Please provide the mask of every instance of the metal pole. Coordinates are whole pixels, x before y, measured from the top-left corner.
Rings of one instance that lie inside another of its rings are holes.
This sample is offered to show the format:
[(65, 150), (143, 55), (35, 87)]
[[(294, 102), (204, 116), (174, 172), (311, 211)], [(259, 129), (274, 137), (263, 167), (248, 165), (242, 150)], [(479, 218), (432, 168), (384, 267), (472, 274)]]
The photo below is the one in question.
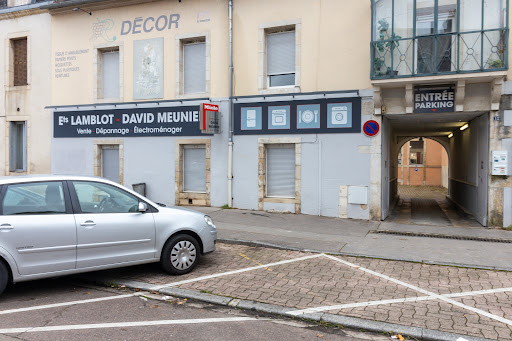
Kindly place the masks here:
[(233, 34), (232, 30), (233, 26), (233, 17), (232, 15), (233, 1), (229, 0), (228, 3), (229, 32), (229, 125), (228, 148), (228, 206), (233, 207), (232, 183), (233, 177), (233, 123), (234, 119), (233, 118), (234, 114), (233, 101), (233, 43), (232, 38)]

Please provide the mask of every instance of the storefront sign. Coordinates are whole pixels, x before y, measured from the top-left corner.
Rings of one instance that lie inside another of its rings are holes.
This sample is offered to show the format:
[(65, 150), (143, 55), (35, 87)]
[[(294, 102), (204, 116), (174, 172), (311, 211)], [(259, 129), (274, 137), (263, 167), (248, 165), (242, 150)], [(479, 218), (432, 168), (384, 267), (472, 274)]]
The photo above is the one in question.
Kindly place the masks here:
[(306, 134), (329, 133), (361, 133), (361, 98), (336, 98), (298, 101), (274, 102), (264, 102), (235, 104), (235, 134), (240, 135), (283, 134)]
[(220, 123), (219, 106), (207, 103), (203, 103), (200, 107), (200, 112), (199, 116), (200, 120), (199, 126), (202, 133), (209, 134), (215, 134), (220, 133)]
[(414, 111), (415, 113), (454, 112), (455, 100), (455, 89), (416, 89), (414, 95)]
[(77, 137), (128, 137), (151, 136), (197, 136), (202, 135), (199, 126), (199, 106), (184, 106), (182, 107), (117, 109), (112, 110), (73, 111), (59, 112), (54, 112), (54, 138)]

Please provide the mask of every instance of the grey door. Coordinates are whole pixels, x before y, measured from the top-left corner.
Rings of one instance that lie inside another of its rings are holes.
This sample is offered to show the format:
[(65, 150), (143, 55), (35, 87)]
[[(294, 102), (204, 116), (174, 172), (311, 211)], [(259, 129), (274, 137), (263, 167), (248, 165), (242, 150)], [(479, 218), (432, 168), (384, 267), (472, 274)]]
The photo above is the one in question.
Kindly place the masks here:
[(119, 155), (119, 146), (111, 145), (102, 146), (102, 176), (105, 178), (120, 184), (120, 178)]
[(86, 182), (74, 181), (73, 186), (81, 213), (75, 214), (77, 229), (77, 268), (85, 268), (110, 264), (118, 264), (128, 262), (152, 259), (155, 255), (155, 228), (153, 214), (149, 212), (141, 213), (137, 211), (139, 199), (119, 188), (110, 185), (94, 182)]
[(3, 191), (0, 221), (0, 245), (4, 246), (10, 254), (14, 257), (20, 274), (27, 275), (74, 269), (76, 264), (76, 230), (74, 217), (70, 209), (66, 210), (63, 182), (38, 182), (34, 183), (16, 184), (7, 186)]

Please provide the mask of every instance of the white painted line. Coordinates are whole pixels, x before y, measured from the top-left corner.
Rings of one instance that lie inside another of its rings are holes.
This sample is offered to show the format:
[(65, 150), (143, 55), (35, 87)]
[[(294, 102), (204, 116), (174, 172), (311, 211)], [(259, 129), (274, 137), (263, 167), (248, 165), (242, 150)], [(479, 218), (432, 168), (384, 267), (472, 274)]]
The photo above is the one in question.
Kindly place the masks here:
[(126, 298), (136, 296), (141, 294), (139, 293), (133, 293), (135, 294), (119, 295), (111, 296), (92, 299), (73, 301), (44, 305), (29, 307), (13, 309), (0, 311), (0, 315), (31, 311), (44, 309), (48, 309), (58, 307), (68, 306), (82, 304), (98, 302), (117, 299)]
[(459, 307), (476, 313), (481, 315), (498, 321), (512, 326), (512, 320), (506, 319), (502, 317), (489, 313), (480, 309), (472, 307), (456, 301), (444, 296), (429, 291), (407, 283), (393, 278), (383, 274), (378, 273), (372, 270), (367, 269), (346, 261), (330, 255), (322, 254), (324, 256), (328, 258), (344, 264), (348, 266), (387, 280), (408, 288), (436, 298), (443, 301)]
[[(400, 303), (424, 301), (429, 300), (434, 300), (438, 298), (431, 296), (420, 296), (418, 297), (414, 297), (394, 299), (372, 301), (326, 306), (324, 306), (299, 310), (287, 311), (288, 314), (296, 316), (304, 314), (320, 312), (332, 310), (336, 310), (370, 306), (391, 304)], [(446, 294), (440, 295), (446, 297), (466, 297), (489, 294), (507, 292), (512, 292), (512, 287), (507, 288), (501, 288), (458, 293)]]
[(298, 258), (271, 263), (237, 270), (221, 273), (199, 277), (181, 281), (177, 282), (170, 283), (162, 285), (158, 285), (150, 288), (150, 290), (157, 290), (161, 289), (165, 287), (173, 287), (181, 285), (214, 278), (236, 274), (254, 270), (265, 268), (273, 266), (281, 265), (314, 258), (320, 257), (324, 254), (318, 254), (314, 255), (308, 256)]
[(267, 319), (261, 319), (246, 317), (233, 317), (231, 318), (211, 318), (199, 319), (177, 320), (167, 320), (149, 321), (129, 322), (109, 323), (93, 324), (69, 325), (38, 327), (10, 328), (4, 329), (0, 329), (0, 334), (8, 334), (27, 333), (40, 332), (61, 331), (95, 329), (131, 327), (140, 327), (164, 325), (191, 324), (212, 323), (232, 322), (251, 321), (262, 321)]

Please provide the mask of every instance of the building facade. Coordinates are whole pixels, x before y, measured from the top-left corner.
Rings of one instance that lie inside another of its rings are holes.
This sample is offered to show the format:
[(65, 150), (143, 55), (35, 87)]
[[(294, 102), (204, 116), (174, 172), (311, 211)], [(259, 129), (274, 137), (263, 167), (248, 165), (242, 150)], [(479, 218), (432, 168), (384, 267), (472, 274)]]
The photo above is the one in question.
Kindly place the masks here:
[[(471, 214), (484, 226), (507, 226), (512, 224), (512, 187), (509, 168), (495, 167), (494, 152), (508, 152), (500, 164), (509, 160), (512, 149), (510, 136), (512, 87), (506, 80), (509, 62), (508, 0), (399, 0), (347, 1), (325, 0), (314, 2), (302, 0), (258, 1), (243, 0), (181, 1), (84, 1), (58, 1), (44, 6), (51, 16), (51, 101), (45, 105), (52, 113), (51, 172), (106, 176), (129, 187), (145, 183), (145, 194), (152, 200), (170, 205), (210, 205), (360, 219), (384, 220), (397, 199), (399, 149), (413, 138), (431, 138), (445, 147), (449, 159), (448, 196), (454, 203)], [(209, 135), (200, 131), (203, 102), (219, 106), (220, 132)]]

